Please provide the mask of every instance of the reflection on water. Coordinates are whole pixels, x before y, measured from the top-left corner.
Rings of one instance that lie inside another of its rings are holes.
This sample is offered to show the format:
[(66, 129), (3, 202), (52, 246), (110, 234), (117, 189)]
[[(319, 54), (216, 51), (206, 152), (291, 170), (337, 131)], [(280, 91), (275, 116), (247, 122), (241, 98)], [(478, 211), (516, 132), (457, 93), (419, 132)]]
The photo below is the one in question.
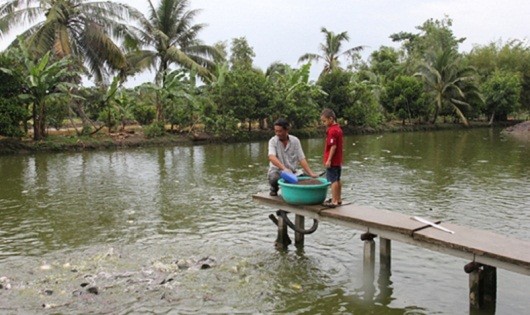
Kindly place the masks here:
[[(363, 281), (363, 244), (357, 231), (321, 223), (316, 233), (306, 237), (305, 248), (278, 252), (273, 245), (277, 230), (267, 217), (276, 210), (252, 203), (251, 194), (269, 189), (265, 179), (267, 142), (136, 149), (131, 150), (0, 157), (0, 280), (10, 284), (11, 290), (0, 290), (0, 311), (11, 312), (40, 313), (44, 304), (52, 311), (71, 313), (95, 312), (136, 313), (148, 312), (294, 313), (409, 314), (468, 314), (468, 279), (462, 268), (466, 261), (404, 244), (392, 242), (392, 269), (390, 275), (376, 265), (373, 280)], [(359, 204), (471, 226), (523, 239), (530, 239), (530, 145), (501, 137), (498, 130), (447, 131), (346, 137), (343, 194), (346, 200)], [(529, 306), (530, 278), (499, 270), (497, 314), (522, 314)], [(316, 171), (321, 170), (322, 139), (302, 140), (309, 162)], [(209, 269), (194, 268), (204, 257), (214, 262)], [(99, 295), (87, 293), (83, 283), (99, 288)], [(182, 261), (190, 262), (188, 268), (182, 268)]]

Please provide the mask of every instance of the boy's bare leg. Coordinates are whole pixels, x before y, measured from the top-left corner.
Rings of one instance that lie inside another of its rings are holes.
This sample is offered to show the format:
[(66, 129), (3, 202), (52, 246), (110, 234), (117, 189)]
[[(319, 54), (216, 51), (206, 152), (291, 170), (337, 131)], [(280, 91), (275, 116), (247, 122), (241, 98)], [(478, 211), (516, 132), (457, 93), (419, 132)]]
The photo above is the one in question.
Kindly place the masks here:
[(334, 205), (338, 205), (340, 200), (340, 193), (341, 187), (340, 181), (336, 181), (331, 184), (331, 188), (332, 202)]
[(342, 202), (341, 192), (342, 190), (342, 184), (340, 180), (336, 182), (338, 183), (338, 185), (337, 200), (338, 204), (341, 204)]

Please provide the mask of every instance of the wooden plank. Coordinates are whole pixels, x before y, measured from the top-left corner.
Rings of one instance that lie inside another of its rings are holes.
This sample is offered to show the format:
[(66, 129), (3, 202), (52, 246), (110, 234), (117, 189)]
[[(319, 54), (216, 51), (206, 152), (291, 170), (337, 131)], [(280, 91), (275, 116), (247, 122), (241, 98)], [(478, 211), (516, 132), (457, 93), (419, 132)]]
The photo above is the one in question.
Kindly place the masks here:
[(410, 219), (410, 216), (399, 213), (386, 210), (381, 210), (363, 206), (349, 205), (344, 205), (339, 207), (328, 209), (320, 213), (323, 216), (339, 219), (348, 222), (363, 225), (368, 227), (397, 233), (411, 236), (415, 229), (425, 226), (425, 224)]
[(265, 193), (254, 194), (252, 198), (256, 201), (269, 206), (277, 207), (283, 210), (306, 216), (311, 218), (338, 223), (344, 225), (357, 227), (361, 230), (366, 227), (366, 231), (375, 234), (372, 230), (382, 231), (386, 234), (390, 232), (393, 234), (397, 233), (411, 236), (414, 230), (425, 226), (425, 224), (410, 219), (410, 216), (399, 213), (386, 210), (380, 210), (363, 206), (358, 206), (351, 204), (347, 204), (333, 208), (326, 207), (319, 205), (292, 205), (286, 204), (280, 196), (276, 196), (272, 197)]
[(445, 227), (455, 232), (453, 235), (436, 229), (426, 229), (419, 231), (414, 234), (414, 238), (419, 241), (433, 244), (459, 251), (466, 252), (473, 254), (475, 261), (488, 265), (495, 266), (506, 269), (502, 263), (506, 263), (513, 265), (512, 272), (515, 267), (522, 270), (516, 271), (530, 276), (530, 242), (483, 230), (461, 226), (447, 222), (441, 224)]
[(286, 211), (291, 212), (302, 215), (306, 217), (313, 218), (319, 218), (319, 212), (328, 208), (321, 205), (299, 205), (301, 206), (294, 205), (290, 205), (284, 202), (281, 196), (271, 196), (267, 193), (259, 193), (252, 196), (253, 200), (268, 206), (280, 208)]
[[(350, 204), (346, 204), (335, 208), (329, 208), (319, 205), (290, 205), (285, 203), (281, 197), (272, 197), (265, 193), (260, 193), (252, 196), (254, 200), (263, 204), (312, 218), (349, 227), (358, 230), (375, 234), (380, 237), (405, 243), (445, 253), (465, 259), (523, 274), (530, 275), (530, 242), (513, 238), (487, 231), (457, 225), (447, 222), (443, 222), (440, 224), (456, 233), (452, 234), (430, 227), (418, 230), (426, 224), (414, 220), (408, 215), (395, 212)], [(435, 221), (428, 218), (424, 218), (430, 221)]]

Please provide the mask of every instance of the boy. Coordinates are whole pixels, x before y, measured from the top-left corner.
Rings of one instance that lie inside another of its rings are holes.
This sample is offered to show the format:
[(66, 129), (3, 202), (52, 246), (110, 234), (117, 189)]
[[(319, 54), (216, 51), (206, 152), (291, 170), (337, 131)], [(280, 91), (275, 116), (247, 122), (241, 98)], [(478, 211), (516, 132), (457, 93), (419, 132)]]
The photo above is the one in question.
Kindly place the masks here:
[(342, 204), (341, 190), (342, 186), (340, 181), (341, 177), (342, 164), (343, 160), (343, 132), (336, 120), (336, 116), (333, 110), (327, 108), (322, 111), (320, 119), (327, 128), (326, 133), (326, 138), (324, 152), (324, 164), (326, 168), (326, 177), (329, 182), (331, 182), (331, 194), (332, 198), (324, 202), (324, 205), (330, 207), (335, 207)]

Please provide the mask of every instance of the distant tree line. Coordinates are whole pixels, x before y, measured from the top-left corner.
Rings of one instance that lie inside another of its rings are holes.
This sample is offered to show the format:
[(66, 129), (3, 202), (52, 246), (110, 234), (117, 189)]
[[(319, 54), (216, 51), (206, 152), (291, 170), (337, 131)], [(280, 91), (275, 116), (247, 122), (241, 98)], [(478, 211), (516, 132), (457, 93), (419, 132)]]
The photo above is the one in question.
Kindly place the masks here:
[[(265, 129), (278, 117), (287, 117), (296, 128), (317, 126), (321, 108), (333, 108), (343, 125), (376, 127), (395, 120), (403, 124), (435, 123), (445, 120), (457, 121), (465, 125), (474, 120), (503, 121), (510, 117), (527, 115), (530, 109), (530, 48), (523, 41), (515, 40), (474, 47), (469, 53), (459, 53), (459, 46), (465, 39), (455, 37), (451, 29), (452, 20), (446, 17), (441, 20), (429, 19), (416, 28), (416, 33), (395, 33), (389, 37), (400, 45), (399, 49), (382, 46), (363, 61), (360, 54), (365, 46), (345, 47), (350, 39), (348, 32), (335, 33), (322, 26), (324, 39), (316, 53), (307, 53), (300, 57), (298, 68), (274, 61), (264, 72), (253, 65), (255, 54), (245, 37), (208, 45), (199, 40), (199, 33), (206, 25), (193, 22), (199, 11), (189, 9), (189, 0), (161, 0), (156, 7), (150, 0), (150, 12), (146, 17), (136, 9), (121, 3), (82, 0), (48, 1), (21, 1), (9, 0), (0, 5), (0, 37), (5, 36), (15, 27), (26, 23), (30, 25), (0, 56), (0, 135), (10, 137), (26, 137), (31, 129), (35, 140), (44, 139), (49, 128), (75, 127), (78, 135), (89, 136), (103, 129), (112, 132), (132, 123), (143, 125), (146, 136), (153, 137), (162, 135), (170, 129), (180, 131), (200, 129), (218, 136), (233, 136), (256, 128)], [(131, 88), (122, 86), (127, 79), (147, 70), (155, 71), (154, 81)], [(323, 70), (316, 81), (310, 79), (311, 66), (322, 66)], [(94, 87), (86, 87), (81, 84), (84, 76), (94, 81)]]

